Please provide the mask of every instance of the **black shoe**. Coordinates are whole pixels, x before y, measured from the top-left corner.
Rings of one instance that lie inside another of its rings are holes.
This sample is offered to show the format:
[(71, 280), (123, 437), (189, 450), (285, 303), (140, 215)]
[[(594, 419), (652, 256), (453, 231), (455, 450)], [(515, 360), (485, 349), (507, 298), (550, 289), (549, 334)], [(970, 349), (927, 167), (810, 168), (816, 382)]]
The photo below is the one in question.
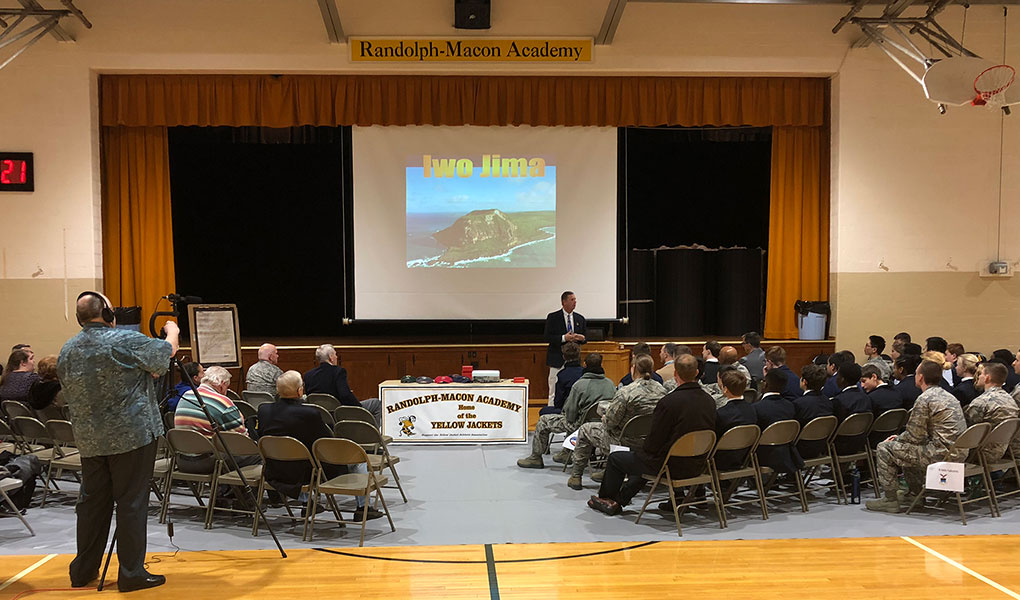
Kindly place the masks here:
[(162, 575), (147, 574), (147, 576), (139, 578), (123, 579), (119, 579), (117, 583), (120, 592), (127, 592), (151, 588), (163, 585), (166, 581), (166, 577)]
[[(372, 507), (368, 507), (367, 511), (367, 515), (366, 519), (369, 520), (377, 519), (385, 516), (385, 513), (378, 510)], [(356, 521), (361, 521), (362, 517), (362, 509), (358, 509), (353, 512), (353, 519)]]
[(658, 504), (657, 507), (658, 510), (672, 513), (674, 510), (672, 505), (670, 501), (663, 501)]
[[(326, 507), (322, 503), (316, 504), (315, 513), (317, 515), (322, 513), (326, 511)], [(306, 517), (307, 507), (302, 507), (301, 512), (301, 518)]]
[(587, 503), (590, 508), (611, 516), (619, 515), (622, 511), (622, 507), (618, 502), (608, 499), (592, 496)]
[(89, 579), (81, 581), (75, 581), (73, 578), (71, 581), (71, 588), (83, 588), (92, 586), (97, 581), (99, 577), (99, 573), (95, 572)]

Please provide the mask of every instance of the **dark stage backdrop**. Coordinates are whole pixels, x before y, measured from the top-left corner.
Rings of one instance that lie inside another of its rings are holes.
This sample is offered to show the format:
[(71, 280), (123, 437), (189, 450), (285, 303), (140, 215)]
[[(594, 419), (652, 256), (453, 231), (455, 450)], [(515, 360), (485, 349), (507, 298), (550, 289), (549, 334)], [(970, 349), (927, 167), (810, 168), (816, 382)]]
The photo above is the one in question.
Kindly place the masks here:
[(620, 130), (621, 171), (625, 174), (621, 188), (621, 264), (627, 265), (619, 286), (623, 314), (629, 316), (630, 324), (614, 328), (616, 335), (635, 337), (679, 337), (715, 335), (734, 336), (763, 328), (770, 192), (771, 128), (651, 128)]

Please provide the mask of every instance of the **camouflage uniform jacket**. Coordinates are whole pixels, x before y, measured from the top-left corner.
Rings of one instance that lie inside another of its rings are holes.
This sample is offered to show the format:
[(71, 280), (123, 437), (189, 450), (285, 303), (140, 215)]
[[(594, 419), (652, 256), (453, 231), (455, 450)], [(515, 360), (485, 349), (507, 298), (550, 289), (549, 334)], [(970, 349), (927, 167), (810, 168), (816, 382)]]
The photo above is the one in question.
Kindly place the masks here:
[(915, 402), (904, 432), (897, 437), (897, 441), (922, 446), (932, 461), (962, 462), (967, 456), (966, 450), (951, 454), (950, 450), (959, 436), (967, 428), (963, 412), (958, 400), (948, 392), (937, 385), (929, 388), (920, 394)]
[(638, 440), (620, 440), (624, 425), (633, 417), (652, 413), (659, 400), (667, 393), (664, 386), (651, 379), (639, 379), (623, 388), (618, 390), (607, 408), (603, 419), (608, 437), (612, 443), (627, 446), (638, 446)]
[(880, 356), (875, 356), (867, 361), (866, 364), (871, 364), (876, 366), (880, 372), (880, 377), (883, 381), (890, 382), (892, 381), (892, 370), (888, 362), (887, 362)]
[[(965, 409), (965, 415), (968, 426), (980, 423), (990, 423), (993, 428), (1006, 419), (1018, 418), (1018, 407), (1016, 401), (1004, 390), (999, 386), (986, 391), (970, 402)], [(1008, 444), (996, 444), (985, 449), (984, 453), (988, 460), (999, 460), (1004, 455)], [(1018, 447), (1014, 446), (1014, 452), (1020, 450)]]
[(80, 332), (65, 343), (58, 358), (57, 372), (62, 384), (62, 391), (70, 414), (77, 445), (83, 457), (106, 456), (125, 453), (147, 445), (162, 435), (164, 428), (157, 403), (155, 375), (161, 375), (168, 370), (172, 347), (170, 343), (128, 330), (112, 328), (100, 323), (87, 323)]
[(265, 392), (275, 395), (277, 392), (276, 381), (283, 373), (281, 369), (276, 365), (266, 360), (259, 360), (256, 364), (252, 365), (248, 370), (246, 377), (246, 389), (250, 391)]

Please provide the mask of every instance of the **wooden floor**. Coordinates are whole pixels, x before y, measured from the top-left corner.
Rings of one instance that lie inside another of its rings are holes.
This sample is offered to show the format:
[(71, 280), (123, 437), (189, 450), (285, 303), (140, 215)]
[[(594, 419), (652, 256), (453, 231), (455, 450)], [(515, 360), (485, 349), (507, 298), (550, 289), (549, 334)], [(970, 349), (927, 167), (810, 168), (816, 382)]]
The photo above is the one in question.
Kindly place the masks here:
[[(1020, 598), (1020, 535), (901, 538), (550, 544), (295, 550), (284, 560), (273, 550), (150, 554), (149, 570), (169, 577), (166, 586), (132, 594), (131, 598), (186, 598), (190, 600), (249, 598), (343, 598), (374, 599), (431, 598), (571, 599), (632, 598), (837, 599), (886, 598), (921, 600)], [(70, 555), (0, 556), (0, 600), (28, 597), (38, 600), (94, 597), (95, 589), (70, 591), (67, 572)]]

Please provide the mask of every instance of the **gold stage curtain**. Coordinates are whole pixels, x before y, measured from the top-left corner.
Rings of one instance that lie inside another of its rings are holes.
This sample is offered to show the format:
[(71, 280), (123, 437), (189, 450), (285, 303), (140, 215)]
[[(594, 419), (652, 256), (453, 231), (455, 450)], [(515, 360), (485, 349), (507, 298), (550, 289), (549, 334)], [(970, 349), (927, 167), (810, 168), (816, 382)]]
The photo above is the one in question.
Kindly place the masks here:
[(103, 271), (105, 292), (116, 306), (142, 306), (142, 331), (147, 334), (147, 320), (159, 298), (175, 290), (175, 277), (171, 211), (167, 128), (163, 127), (102, 127), (103, 184), (102, 189), (103, 250)]
[(797, 300), (828, 300), (829, 228), (829, 199), (827, 145), (823, 144), (824, 130), (819, 127), (774, 127), (772, 141), (771, 189), (765, 337), (776, 339), (795, 339), (798, 334), (794, 305)]
[(818, 78), (740, 77), (431, 76), (396, 75), (105, 75), (101, 77), (101, 124), (105, 126), (263, 126), (268, 127), (360, 125), (599, 126), (824, 126), (827, 80)]

